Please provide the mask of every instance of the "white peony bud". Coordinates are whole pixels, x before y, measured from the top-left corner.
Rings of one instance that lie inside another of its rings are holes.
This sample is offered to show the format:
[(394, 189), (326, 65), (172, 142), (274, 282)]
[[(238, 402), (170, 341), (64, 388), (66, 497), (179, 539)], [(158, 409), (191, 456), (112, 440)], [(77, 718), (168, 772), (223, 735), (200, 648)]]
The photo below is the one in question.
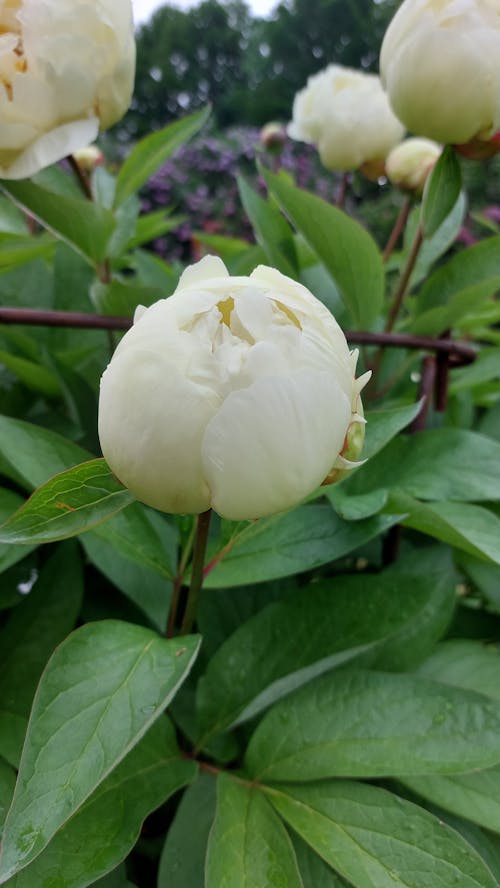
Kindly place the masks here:
[(415, 137), (405, 140), (391, 151), (386, 160), (386, 175), (392, 183), (404, 190), (421, 194), (428, 176), (438, 159), (442, 151), (442, 146), (428, 139)]
[(103, 153), (97, 145), (93, 144), (82, 148), (80, 148), (73, 152), (73, 156), (79, 166), (87, 172), (92, 172), (96, 167), (105, 163), (105, 158)]
[(381, 76), (394, 111), (411, 131), (443, 143), (461, 144), (477, 138), (487, 140), (499, 129), (500, 119), (500, 6), (498, 0), (405, 0), (391, 22), (383, 40), (380, 60)]
[(308, 79), (307, 86), (295, 96), (293, 107), (293, 119), (288, 128), (288, 133), (292, 138), (314, 144), (318, 149), (322, 163), (327, 169), (343, 171), (354, 170), (366, 165), (372, 168), (382, 165), (388, 153), (404, 137), (404, 128), (393, 113), (377, 76), (331, 64), (324, 70)]
[(135, 60), (131, 0), (0, 0), (0, 177), (14, 179), (27, 177), (93, 141), (100, 127), (108, 127), (119, 119), (128, 108), (133, 88)]
[(99, 407), (99, 433), (103, 454), (116, 475), (142, 502), (169, 513), (199, 513), (212, 507), (223, 517), (235, 520), (253, 519), (293, 507), (324, 481), (334, 466), (346, 468), (350, 464), (342, 455), (348, 446), (348, 433), (353, 423), (364, 423), (359, 406), (359, 393), (370, 374), (355, 380), (356, 352), (350, 353), (343, 333), (330, 312), (306, 288), (271, 268), (260, 266), (248, 277), (231, 277), (220, 259), (208, 256), (185, 271), (173, 296), (137, 312), (133, 328), (125, 334), (102, 378)]

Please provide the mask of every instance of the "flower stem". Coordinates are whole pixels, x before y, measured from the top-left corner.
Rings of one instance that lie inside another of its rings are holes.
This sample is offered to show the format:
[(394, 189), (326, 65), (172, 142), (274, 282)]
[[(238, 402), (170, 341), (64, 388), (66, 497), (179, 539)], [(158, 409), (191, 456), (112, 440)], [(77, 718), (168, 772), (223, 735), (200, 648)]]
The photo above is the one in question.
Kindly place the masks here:
[(183, 584), (184, 576), (187, 564), (192, 550), (196, 526), (196, 522), (193, 521), (192, 527), (181, 555), (177, 572), (173, 582), (172, 597), (171, 604), (166, 633), (167, 638), (174, 637), (176, 621), (180, 600), (181, 591)]
[(335, 206), (340, 209), (344, 209), (346, 201), (348, 191), (351, 179), (350, 173), (344, 172), (341, 178), (335, 200)]
[(88, 200), (93, 201), (93, 194), (89, 176), (78, 163), (74, 155), (71, 154), (67, 156), (67, 160), (78, 182), (83, 193)]
[(412, 197), (407, 197), (400, 210), (383, 252), (383, 261), (387, 262), (395, 247), (406, 225), (412, 204)]
[(404, 269), (398, 286), (395, 292), (385, 328), (386, 333), (392, 330), (400, 310), (409, 285), (411, 276), (423, 242), (423, 234), (421, 225), (419, 225)]
[(198, 515), (194, 545), (191, 578), (191, 583), (189, 591), (184, 615), (181, 627), (181, 634), (186, 634), (190, 632), (195, 622), (199, 597), (203, 582), (203, 570), (209, 529), (212, 510), (210, 509)]

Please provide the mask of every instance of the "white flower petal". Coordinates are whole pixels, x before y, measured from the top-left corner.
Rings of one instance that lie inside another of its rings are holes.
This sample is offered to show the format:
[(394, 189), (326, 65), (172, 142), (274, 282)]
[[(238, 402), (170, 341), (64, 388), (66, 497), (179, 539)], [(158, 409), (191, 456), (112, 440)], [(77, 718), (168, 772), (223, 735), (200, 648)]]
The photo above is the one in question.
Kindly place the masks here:
[(207, 426), (202, 445), (202, 459), (205, 478), (211, 490), (212, 506), (221, 516), (234, 520), (251, 519), (287, 509), (301, 500), (324, 479), (341, 449), (351, 417), (350, 402), (330, 374), (299, 370), (289, 377), (259, 379), (250, 387), (230, 394)]
[(186, 268), (180, 278), (175, 292), (186, 289), (191, 289), (197, 285), (202, 285), (212, 278), (220, 278), (229, 277), (229, 273), (223, 261), (218, 257), (210, 255), (206, 255), (198, 262)]
[(140, 501), (166, 512), (179, 513), (196, 513), (206, 510), (210, 504), (209, 490), (203, 475), (201, 460), (202, 440), (206, 426), (219, 405), (219, 399), (209, 390), (185, 378), (172, 368), (166, 356), (133, 348), (125, 350), (110, 363), (102, 378), (99, 411), (99, 434), (103, 454), (117, 476), (134, 494)]
[(99, 121), (95, 116), (85, 120), (81, 120), (59, 126), (40, 136), (10, 164), (4, 167), (0, 167), (0, 177), (13, 180), (30, 177), (45, 167), (60, 160), (93, 141), (97, 136), (99, 128)]

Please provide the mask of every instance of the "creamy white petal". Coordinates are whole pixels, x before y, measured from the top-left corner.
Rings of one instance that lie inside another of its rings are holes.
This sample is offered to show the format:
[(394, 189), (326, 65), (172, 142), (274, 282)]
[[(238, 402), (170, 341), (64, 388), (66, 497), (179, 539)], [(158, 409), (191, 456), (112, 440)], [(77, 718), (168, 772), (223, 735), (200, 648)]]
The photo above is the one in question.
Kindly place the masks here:
[(205, 285), (207, 280), (214, 278), (220, 278), (229, 277), (229, 273), (224, 263), (218, 256), (206, 255), (198, 262), (186, 268), (183, 272), (180, 278), (175, 292), (185, 289), (190, 289), (199, 284)]
[(329, 373), (315, 373), (307, 370), (296, 372), (288, 378), (274, 377), (259, 380), (250, 387), (230, 394), (207, 426), (202, 445), (202, 460), (205, 477), (210, 488), (213, 508), (224, 517), (234, 520), (251, 519), (287, 509), (301, 500), (324, 479), (341, 449), (351, 417), (350, 402)]
[(162, 511), (176, 513), (198, 513), (210, 507), (209, 488), (204, 478), (201, 459), (202, 440), (206, 426), (219, 405), (220, 399), (210, 391), (181, 376), (159, 355), (133, 348), (124, 352), (110, 363), (101, 380), (99, 415), (99, 434), (103, 454), (119, 479), (141, 501)]
[(27, 178), (33, 175), (43, 168), (52, 164), (71, 154), (79, 148), (83, 147), (97, 137), (99, 126), (98, 118), (93, 117), (86, 120), (77, 121), (57, 127), (40, 136), (9, 165), (4, 168), (0, 167), (0, 177), (13, 180)]

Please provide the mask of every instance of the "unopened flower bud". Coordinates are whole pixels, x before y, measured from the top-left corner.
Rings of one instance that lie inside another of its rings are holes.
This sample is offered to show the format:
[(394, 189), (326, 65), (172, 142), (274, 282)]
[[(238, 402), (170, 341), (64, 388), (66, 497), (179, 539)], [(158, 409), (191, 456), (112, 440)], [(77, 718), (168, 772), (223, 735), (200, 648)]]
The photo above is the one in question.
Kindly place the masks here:
[(304, 287), (271, 268), (260, 266), (248, 277), (231, 277), (220, 259), (209, 256), (185, 271), (174, 294), (137, 313), (133, 328), (125, 334), (102, 378), (99, 408), (99, 433), (103, 454), (118, 478), (144, 503), (169, 513), (200, 513), (212, 507), (223, 517), (234, 520), (254, 519), (293, 507), (323, 482), (333, 468), (349, 468), (350, 450), (345, 438), (363, 423), (360, 392), (370, 375), (355, 379), (356, 352), (350, 352), (342, 331), (330, 312)]
[(324, 70), (308, 79), (307, 86), (296, 95), (293, 106), (293, 119), (287, 130), (292, 138), (314, 144), (318, 149), (322, 163), (327, 169), (343, 171), (355, 170), (366, 164), (366, 169), (383, 168), (383, 162), (391, 149), (403, 138), (404, 128), (391, 109), (378, 77), (374, 75), (336, 65), (330, 65)]
[(81, 148), (73, 152), (73, 157), (81, 168), (87, 172), (90, 172), (100, 165), (104, 164), (105, 160), (103, 152), (99, 149), (97, 145), (93, 144), (83, 148)]
[(488, 141), (500, 128), (500, 20), (498, 2), (489, 0), (404, 0), (390, 24), (383, 41), (380, 59), (381, 76), (394, 111), (410, 131), (445, 144), (463, 144), (473, 140)]
[(422, 194), (424, 186), (428, 176), (441, 154), (442, 147), (432, 140), (417, 137), (405, 140), (391, 151), (386, 160), (386, 174), (391, 183), (406, 191)]
[(135, 60), (131, 0), (4, 0), (0, 4), (0, 178), (16, 179), (27, 177), (94, 141), (100, 127), (108, 127), (122, 117), (129, 105), (133, 87)]
[(263, 147), (268, 151), (272, 153), (280, 153), (287, 139), (286, 129), (282, 124), (275, 122), (271, 122), (263, 126), (259, 135), (260, 141)]

